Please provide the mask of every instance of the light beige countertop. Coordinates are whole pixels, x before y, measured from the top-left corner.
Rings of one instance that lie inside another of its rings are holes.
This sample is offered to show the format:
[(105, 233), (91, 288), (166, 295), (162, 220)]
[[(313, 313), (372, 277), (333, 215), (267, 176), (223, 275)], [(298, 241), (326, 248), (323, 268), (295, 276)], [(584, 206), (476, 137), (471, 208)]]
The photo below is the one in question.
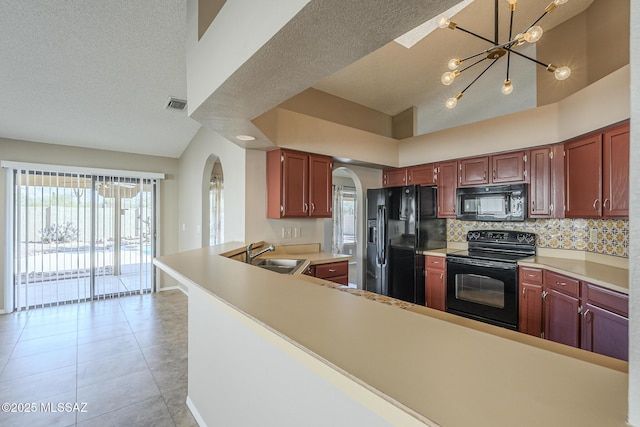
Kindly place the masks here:
[(461, 249), (460, 248), (456, 248), (446, 247), (448, 248), (436, 249), (422, 251), (422, 254), (426, 256), (433, 256), (446, 257), (447, 254), (453, 253), (461, 251)]
[(624, 426), (627, 413), (628, 364), (594, 354), (580, 358), (570, 356), (588, 352), (574, 349), (564, 354), (544, 345), (536, 345), (541, 340), (532, 337), (531, 342), (519, 342), (511, 338), (521, 334), (467, 320), (470, 324), (452, 321), (453, 316), (423, 307), (413, 306), (403, 309), (317, 284), (296, 275), (283, 275), (258, 268), (220, 255), (243, 245), (237, 242), (155, 258), (154, 264), (184, 284), (199, 287), (263, 327), (268, 328), (337, 371), (426, 423), (428, 419), (445, 427), (490, 426)]
[(629, 270), (604, 264), (582, 260), (541, 256), (538, 256), (518, 261), (518, 266), (541, 268), (564, 274), (616, 291), (627, 294), (629, 293)]

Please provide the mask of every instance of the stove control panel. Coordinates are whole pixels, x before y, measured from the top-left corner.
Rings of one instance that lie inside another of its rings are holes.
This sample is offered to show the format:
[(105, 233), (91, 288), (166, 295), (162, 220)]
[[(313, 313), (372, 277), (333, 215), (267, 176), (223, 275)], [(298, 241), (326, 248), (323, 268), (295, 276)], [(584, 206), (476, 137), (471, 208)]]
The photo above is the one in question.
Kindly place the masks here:
[(516, 243), (530, 245), (535, 245), (536, 241), (536, 234), (532, 233), (510, 230), (478, 230), (476, 231), (469, 231), (467, 234), (467, 241), (472, 242), (493, 242)]

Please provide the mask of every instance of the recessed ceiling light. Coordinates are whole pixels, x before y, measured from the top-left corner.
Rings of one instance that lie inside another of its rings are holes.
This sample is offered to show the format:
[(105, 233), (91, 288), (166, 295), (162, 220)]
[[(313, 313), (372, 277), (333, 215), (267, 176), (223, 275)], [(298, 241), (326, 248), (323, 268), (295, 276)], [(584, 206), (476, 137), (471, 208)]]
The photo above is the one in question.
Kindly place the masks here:
[(252, 141), (256, 139), (254, 136), (248, 135), (238, 135), (237, 134), (236, 139), (243, 141)]

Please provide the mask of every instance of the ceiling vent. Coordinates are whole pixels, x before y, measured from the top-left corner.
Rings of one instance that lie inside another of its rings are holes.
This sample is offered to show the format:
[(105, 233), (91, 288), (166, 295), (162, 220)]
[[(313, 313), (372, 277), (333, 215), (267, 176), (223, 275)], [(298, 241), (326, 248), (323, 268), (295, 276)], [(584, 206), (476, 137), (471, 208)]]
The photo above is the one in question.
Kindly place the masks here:
[(186, 108), (187, 102), (186, 100), (179, 99), (177, 98), (169, 97), (166, 103), (165, 107), (166, 109), (182, 111)]

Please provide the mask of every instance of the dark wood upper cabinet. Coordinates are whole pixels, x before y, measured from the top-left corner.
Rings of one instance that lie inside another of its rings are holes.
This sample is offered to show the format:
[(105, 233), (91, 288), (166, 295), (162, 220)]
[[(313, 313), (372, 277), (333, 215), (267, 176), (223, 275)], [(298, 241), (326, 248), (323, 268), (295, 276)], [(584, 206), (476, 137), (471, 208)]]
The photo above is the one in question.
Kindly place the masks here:
[(437, 164), (424, 164), (426, 165), (412, 166), (407, 169), (408, 184), (413, 185), (432, 186), (437, 185)]
[(328, 157), (309, 154), (309, 216), (314, 217), (332, 217), (332, 159)]
[(528, 151), (518, 151), (464, 159), (459, 160), (459, 184), (461, 187), (491, 184), (498, 184), (522, 182), (528, 182)]
[(289, 150), (278, 149), (267, 152), (267, 218), (305, 217), (331, 217), (332, 189), (332, 167), (331, 158), (326, 156), (311, 155), (306, 153)]
[(531, 150), (530, 155), (530, 176), (529, 199), (529, 217), (550, 217), (552, 205), (551, 198), (552, 191), (551, 180), (551, 147), (545, 147)]
[(407, 185), (407, 168), (394, 168), (390, 169), (383, 169), (383, 188), (392, 187), (403, 186)]
[(438, 211), (438, 218), (456, 218), (456, 192), (458, 180), (458, 162), (455, 160), (451, 161), (438, 163), (438, 184), (437, 189)]
[(529, 155), (530, 178), (529, 193), (529, 217), (534, 218), (560, 218), (564, 216), (564, 173), (563, 144), (556, 144), (556, 145), (532, 149)]
[(622, 217), (628, 217), (629, 193), (629, 123), (599, 133), (565, 143), (565, 216), (573, 218)]
[(464, 159), (459, 160), (459, 184), (461, 187), (485, 184), (489, 183), (489, 177), (488, 173), (489, 159), (490, 158), (487, 156)]
[(565, 216), (571, 218), (589, 218), (600, 217), (602, 213), (602, 134), (596, 134), (577, 140), (565, 143)]
[(528, 151), (515, 151), (517, 152), (512, 152), (494, 155), (491, 156), (491, 163), (492, 167), (491, 174), (491, 182), (495, 184), (518, 182), (528, 181), (528, 172), (527, 168), (529, 155)]
[(605, 132), (603, 136), (603, 200), (602, 204), (604, 217), (628, 217), (629, 213), (629, 155), (630, 127), (627, 125)]

